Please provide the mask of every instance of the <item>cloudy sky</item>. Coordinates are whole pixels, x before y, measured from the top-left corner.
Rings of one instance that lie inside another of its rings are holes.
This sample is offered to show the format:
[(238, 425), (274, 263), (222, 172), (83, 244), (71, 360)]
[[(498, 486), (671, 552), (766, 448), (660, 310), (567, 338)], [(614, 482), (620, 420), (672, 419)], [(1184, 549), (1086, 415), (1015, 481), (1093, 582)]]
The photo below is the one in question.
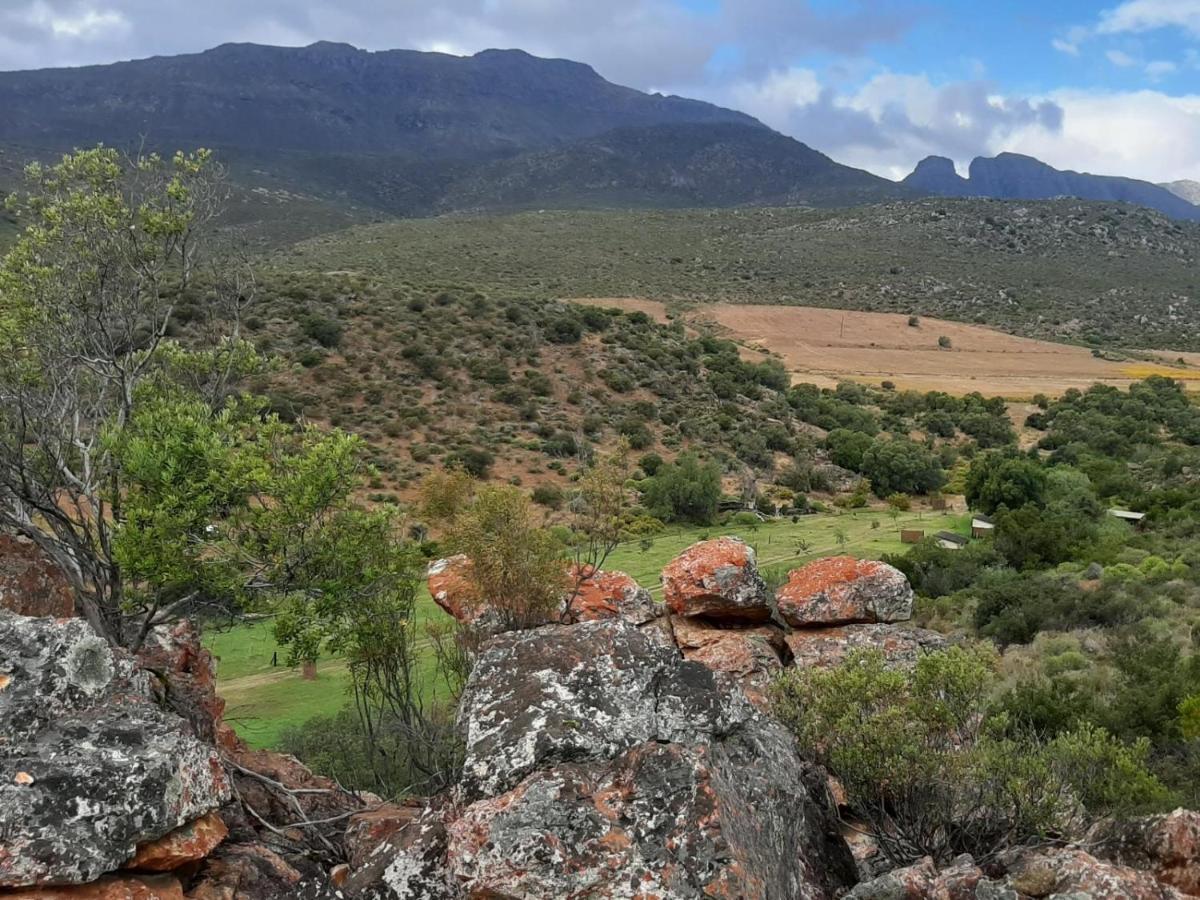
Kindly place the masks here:
[(1153, 179), (1200, 178), (1200, 0), (1128, 0), (1094, 4), (1080, 0), (856, 0), (361, 0), (0, 0), (0, 70), (84, 64), (201, 50), (231, 40), (300, 46), (324, 38), (371, 49), (406, 47), (464, 54), (492, 47), (519, 47), (536, 54), (587, 61), (608, 79), (640, 88), (697, 97), (740, 108), (842, 161), (898, 178), (929, 153), (951, 156), (963, 170), (973, 156), (1008, 150), (1029, 153), (1060, 167)]

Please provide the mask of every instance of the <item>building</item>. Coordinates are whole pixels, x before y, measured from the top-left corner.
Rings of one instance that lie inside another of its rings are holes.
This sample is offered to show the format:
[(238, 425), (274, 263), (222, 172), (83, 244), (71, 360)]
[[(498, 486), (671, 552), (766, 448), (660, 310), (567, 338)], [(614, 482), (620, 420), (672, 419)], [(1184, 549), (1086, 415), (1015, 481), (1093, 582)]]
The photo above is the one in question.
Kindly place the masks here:
[(984, 538), (989, 537), (993, 534), (995, 527), (995, 523), (990, 517), (982, 515), (974, 515), (972, 519), (971, 528), (972, 538)]
[(1108, 510), (1108, 515), (1129, 523), (1135, 526), (1139, 525), (1145, 518), (1145, 513), (1113, 508)]
[(949, 550), (960, 550), (967, 546), (969, 542), (968, 538), (962, 535), (946, 531), (942, 531), (937, 533), (934, 537), (939, 547)]
[(924, 537), (924, 531), (919, 529), (902, 529), (900, 535), (902, 544), (915, 544), (920, 542)]

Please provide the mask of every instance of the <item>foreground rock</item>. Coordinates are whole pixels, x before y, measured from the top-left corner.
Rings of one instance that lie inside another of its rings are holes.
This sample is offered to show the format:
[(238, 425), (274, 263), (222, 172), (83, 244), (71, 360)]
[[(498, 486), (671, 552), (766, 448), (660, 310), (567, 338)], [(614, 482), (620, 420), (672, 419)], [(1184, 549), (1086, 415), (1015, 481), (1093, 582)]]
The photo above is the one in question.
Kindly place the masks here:
[(686, 661), (625, 621), (556, 626), (500, 636), (483, 649), (464, 696), (459, 716), (468, 742), (459, 809), (423, 825), (406, 827), (401, 847), (393, 842), (383, 882), (395, 897), (673, 897), (829, 898), (854, 881), (853, 862), (823, 801), (822, 779), (797, 756), (792, 739), (781, 726), (755, 712), (738, 689), (702, 665)]
[(738, 629), (717, 627), (697, 620), (681, 618), (674, 622), (674, 638), (686, 659), (703, 665), (715, 672), (726, 674), (734, 678), (750, 701), (759, 709), (766, 710), (770, 707), (767, 692), (771, 681), (784, 669), (780, 654), (785, 648), (783, 632), (774, 626), (768, 625)]
[(150, 677), (125, 654), (113, 650), (84, 621), (25, 618), (0, 609), (0, 813), (0, 886), (85, 883), (129, 862), (140, 845), (154, 841), (212, 811), (229, 798), (230, 787), (215, 750), (190, 736), (183, 722), (154, 705)]
[(730, 536), (698, 543), (688, 548), (663, 570), (664, 599), (671, 613), (676, 616), (693, 617), (697, 616), (726, 621), (765, 622), (772, 616), (767, 586), (759, 574), (754, 551), (742, 541)]
[(889, 665), (901, 668), (914, 667), (921, 654), (943, 649), (949, 645), (945, 637), (935, 631), (892, 624), (855, 625), (791, 632), (785, 638), (796, 668), (816, 667), (831, 668), (843, 662), (848, 654), (856, 650), (872, 650), (881, 652)]
[(1170, 814), (1147, 817), (1127, 822), (1099, 824), (1089, 835), (1087, 842), (1097, 856), (1150, 872), (1159, 880), (1189, 895), (1200, 896), (1200, 812), (1178, 808)]
[(73, 592), (62, 570), (31, 541), (8, 534), (0, 534), (0, 607), (24, 616), (71, 618), (76, 612)]
[(1152, 874), (1102, 860), (1077, 847), (1044, 848), (1019, 848), (1004, 853), (984, 871), (967, 855), (939, 871), (928, 858), (859, 884), (846, 895), (847, 900), (906, 900), (920, 898), (939, 898), (943, 900), (1022, 900), (1026, 898), (1058, 898), (1068, 900), (1181, 900), (1186, 896), (1171, 885), (1159, 881)]
[(787, 623), (797, 628), (832, 626), (856, 623), (888, 623), (908, 620), (912, 615), (913, 592), (904, 574), (886, 563), (842, 556), (820, 559), (790, 573), (787, 583), (777, 592), (778, 611)]

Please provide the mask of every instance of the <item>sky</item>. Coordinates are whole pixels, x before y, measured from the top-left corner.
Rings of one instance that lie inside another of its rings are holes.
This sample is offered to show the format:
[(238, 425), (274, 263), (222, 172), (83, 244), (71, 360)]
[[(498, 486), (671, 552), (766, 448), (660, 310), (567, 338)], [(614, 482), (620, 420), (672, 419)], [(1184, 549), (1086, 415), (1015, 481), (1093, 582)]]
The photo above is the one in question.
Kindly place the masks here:
[(966, 0), (337, 0), (0, 0), (0, 70), (79, 65), (202, 50), (232, 40), (296, 46), (329, 39), (372, 50), (407, 48), (464, 54), (499, 46), (590, 63), (607, 79), (645, 90), (695, 97), (737, 108), (847, 164), (899, 179), (927, 154), (950, 156), (964, 174), (972, 157), (1010, 151), (1034, 155), (1057, 167), (1160, 181), (1200, 177), (1200, 0), (1007, 0), (989, 3)]

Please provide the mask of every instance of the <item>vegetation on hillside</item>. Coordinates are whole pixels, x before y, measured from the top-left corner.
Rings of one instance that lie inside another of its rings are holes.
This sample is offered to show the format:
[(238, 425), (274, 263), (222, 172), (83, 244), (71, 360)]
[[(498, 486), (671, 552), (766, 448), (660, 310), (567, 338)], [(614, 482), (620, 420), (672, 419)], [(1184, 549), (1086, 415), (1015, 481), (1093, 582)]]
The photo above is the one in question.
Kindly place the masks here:
[(662, 300), (778, 303), (927, 315), (997, 326), (1018, 334), (1123, 347), (1197, 349), (1200, 326), (1194, 271), (1200, 245), (1200, 225), (1177, 222), (1137, 207), (1065, 200), (1033, 202), (939, 199), (837, 210), (769, 209), (650, 211), (540, 212), (493, 218), (452, 217), (390, 223), (310, 241), (279, 257), (275, 263), (285, 270), (352, 271), (370, 278), (468, 284), (493, 297), (645, 297)]

